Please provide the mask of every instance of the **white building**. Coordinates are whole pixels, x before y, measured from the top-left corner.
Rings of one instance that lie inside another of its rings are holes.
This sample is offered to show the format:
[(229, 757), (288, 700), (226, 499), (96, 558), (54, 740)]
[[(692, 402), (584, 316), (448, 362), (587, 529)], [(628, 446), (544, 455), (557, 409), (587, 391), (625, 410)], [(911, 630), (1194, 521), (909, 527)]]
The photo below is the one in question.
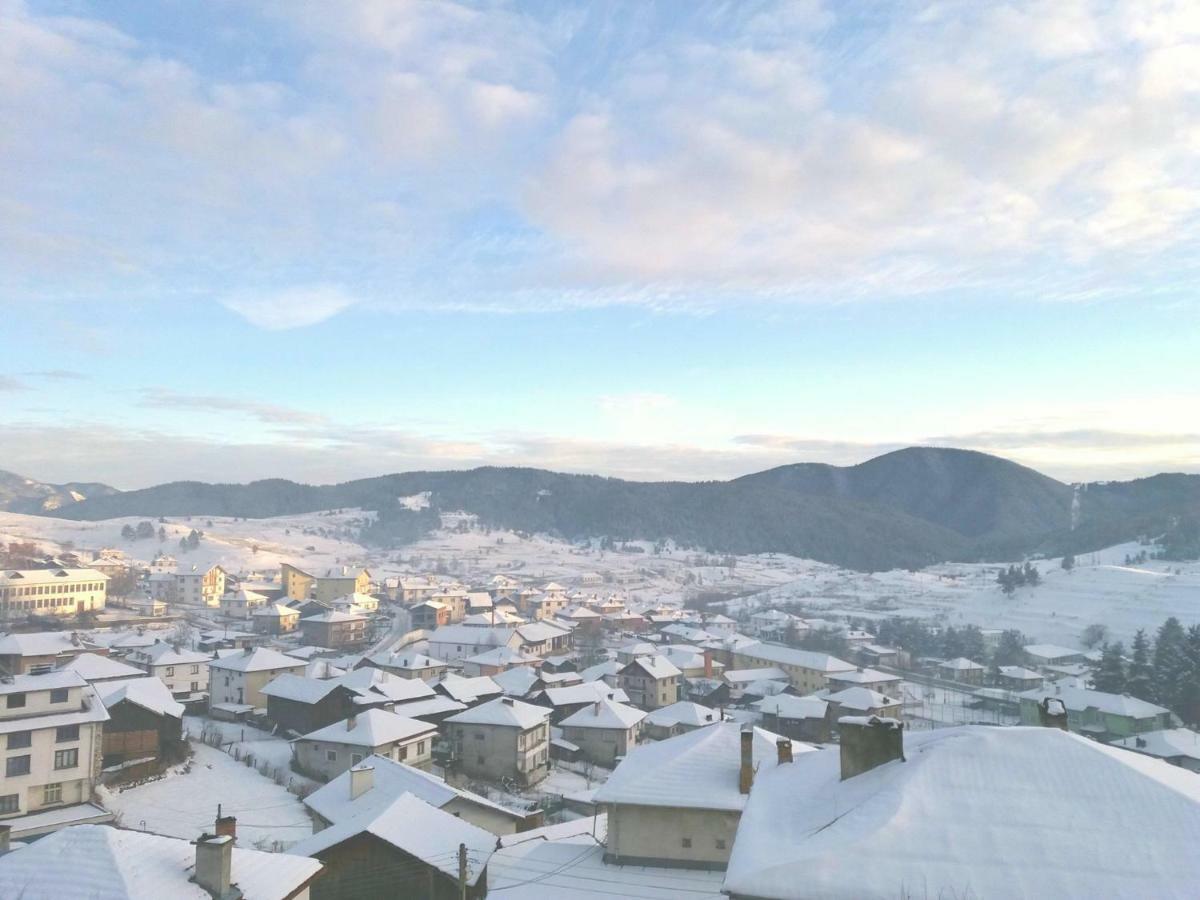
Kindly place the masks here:
[(209, 710), (224, 715), (236, 715), (255, 709), (266, 709), (266, 697), (260, 692), (273, 678), (286, 673), (304, 676), (307, 666), (305, 662), (282, 654), (268, 648), (248, 648), (242, 650), (228, 651), (209, 662)]
[(209, 665), (211, 658), (205, 654), (163, 642), (157, 642), (149, 647), (132, 650), (125, 657), (126, 661), (162, 681), (177, 699), (187, 699), (207, 691), (209, 687)]
[(431, 767), (432, 745), (437, 733), (437, 726), (380, 709), (369, 709), (304, 735), (293, 743), (293, 751), (298, 767), (311, 776), (323, 780), (334, 778), (371, 756), (378, 756), (423, 769)]
[(87, 803), (99, 775), (102, 750), (102, 725), (109, 717), (94, 688), (75, 672), (54, 672), (40, 675), (21, 675), (0, 684), (0, 733), (5, 741), (4, 779), (0, 784), (0, 817), (12, 817), (47, 808)]
[(85, 612), (99, 611), (105, 608), (108, 576), (96, 570), (88, 568), (53, 568), (26, 570), (0, 570), (0, 618), (7, 620), (21, 619), (31, 615), (69, 617)]

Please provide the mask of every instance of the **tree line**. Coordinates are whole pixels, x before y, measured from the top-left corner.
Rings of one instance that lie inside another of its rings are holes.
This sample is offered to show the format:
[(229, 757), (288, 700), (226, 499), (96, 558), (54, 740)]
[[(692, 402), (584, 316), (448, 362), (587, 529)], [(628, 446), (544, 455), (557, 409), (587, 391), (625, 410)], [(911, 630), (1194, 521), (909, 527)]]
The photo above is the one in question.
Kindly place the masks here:
[(1101, 658), (1093, 677), (1094, 688), (1112, 693), (1124, 693), (1168, 708), (1190, 726), (1200, 725), (1200, 624), (1185, 628), (1176, 617), (1170, 617), (1159, 627), (1152, 641), (1144, 629), (1137, 630), (1128, 652), (1122, 642), (1107, 642), (1102, 645)]

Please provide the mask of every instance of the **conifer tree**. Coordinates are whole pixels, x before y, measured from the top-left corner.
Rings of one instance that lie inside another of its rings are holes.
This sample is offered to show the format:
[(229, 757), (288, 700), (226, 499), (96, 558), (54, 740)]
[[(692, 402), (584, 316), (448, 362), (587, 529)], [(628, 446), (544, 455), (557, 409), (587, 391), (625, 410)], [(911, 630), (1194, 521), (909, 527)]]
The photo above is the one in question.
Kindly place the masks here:
[(1124, 649), (1122, 643), (1118, 642), (1114, 644), (1105, 643), (1102, 648), (1102, 657), (1093, 679), (1095, 690), (1111, 693), (1124, 693), (1126, 684), (1126, 675), (1123, 657)]
[(1126, 691), (1133, 696), (1144, 700), (1150, 698), (1153, 691), (1153, 672), (1150, 662), (1150, 642), (1144, 629), (1139, 629), (1135, 634), (1132, 644), (1132, 658), (1127, 672)]

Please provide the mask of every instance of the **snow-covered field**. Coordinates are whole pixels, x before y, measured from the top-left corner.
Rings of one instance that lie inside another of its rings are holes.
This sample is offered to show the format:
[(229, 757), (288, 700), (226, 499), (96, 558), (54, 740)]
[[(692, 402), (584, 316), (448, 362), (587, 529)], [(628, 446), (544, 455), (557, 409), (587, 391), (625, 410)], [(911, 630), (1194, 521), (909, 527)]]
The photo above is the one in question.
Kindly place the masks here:
[(203, 831), (211, 831), (220, 803), (222, 814), (236, 816), (239, 841), (242, 846), (261, 846), (265, 849), (298, 841), (312, 832), (311, 821), (300, 799), (294, 794), (218, 749), (193, 742), (194, 755), (188, 772), (177, 766), (165, 778), (122, 791), (101, 788), (105, 806), (118, 813), (123, 826), (182, 838), (195, 839)]

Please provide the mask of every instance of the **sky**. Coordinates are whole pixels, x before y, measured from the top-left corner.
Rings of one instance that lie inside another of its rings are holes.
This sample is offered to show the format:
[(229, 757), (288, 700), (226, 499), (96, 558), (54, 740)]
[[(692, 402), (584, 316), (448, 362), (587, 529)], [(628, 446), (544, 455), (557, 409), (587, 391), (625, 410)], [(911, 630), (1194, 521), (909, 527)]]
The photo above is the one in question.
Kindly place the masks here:
[(403, 470), (518, 464), (639, 479), (717, 479), (802, 460), (848, 465), (911, 444), (958, 446), (999, 454), (1071, 482), (1200, 469), (1200, 4), (1165, 0), (1014, 2), (487, 2), (35, 2), (0, 1), (0, 467), (45, 481), (102, 481), (128, 489), (180, 478), (230, 482), (277, 476), (322, 483)]

